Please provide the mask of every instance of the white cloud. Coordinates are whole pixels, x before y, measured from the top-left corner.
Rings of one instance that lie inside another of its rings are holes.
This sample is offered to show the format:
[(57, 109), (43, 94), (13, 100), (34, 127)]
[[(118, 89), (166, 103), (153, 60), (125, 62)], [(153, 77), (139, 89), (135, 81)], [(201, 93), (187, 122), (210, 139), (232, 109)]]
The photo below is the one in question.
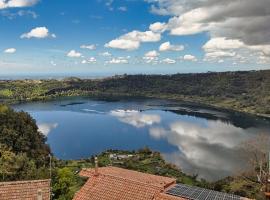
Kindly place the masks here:
[(220, 50), (226, 50), (237, 49), (241, 48), (245, 46), (244, 43), (238, 40), (227, 39), (223, 37), (219, 37), (221, 38), (213, 38), (208, 41), (203, 47), (203, 49), (207, 52), (214, 52)]
[(32, 38), (36, 38), (40, 39), (50, 37), (54, 38), (57, 36), (54, 34), (50, 34), (48, 29), (45, 27), (37, 27), (33, 29), (30, 32), (22, 34), (21, 37), (21, 38), (25, 38), (29, 39)]
[(260, 64), (269, 64), (270, 62), (270, 57), (268, 56), (266, 56), (262, 55), (258, 57), (257, 63)]
[(145, 63), (150, 64), (158, 64), (159, 58), (157, 57), (143, 57), (143, 61), (144, 59)]
[(0, 0), (0, 9), (12, 8), (27, 7), (32, 6), (38, 3), (40, 1), (38, 0)]
[(149, 27), (149, 28), (152, 32), (156, 32), (163, 33), (165, 30), (166, 32), (167, 26), (167, 24), (165, 23), (158, 22), (151, 24)]
[(105, 47), (110, 48), (120, 49), (125, 50), (129, 50), (129, 51), (138, 49), (140, 47), (140, 43), (139, 41), (135, 41), (124, 39), (116, 39), (109, 42), (110, 43), (105, 44)]
[(184, 50), (184, 46), (182, 45), (173, 45), (169, 42), (164, 42), (166, 43), (161, 44), (159, 48), (159, 51), (182, 51)]
[(238, 49), (243, 48), (245, 47), (244, 43), (238, 40), (227, 39), (223, 37), (219, 37), (221, 38), (213, 38), (211, 39), (202, 47), (206, 54), (205, 55), (204, 61), (216, 61), (219, 63), (220, 63), (224, 62), (223, 58), (232, 58), (241, 55), (237, 55), (235, 51)]
[(170, 19), (167, 25), (169, 28), (171, 34), (174, 35), (191, 35), (203, 32), (209, 30), (209, 28), (208, 24), (205, 25), (198, 22), (206, 18), (208, 14), (205, 10), (198, 8), (185, 13), (178, 17), (174, 17)]
[[(221, 58), (230, 58), (236, 60), (241, 63), (247, 62), (247, 59), (257, 57), (260, 61), (261, 55), (262, 55), (266, 57), (270, 57), (270, 45), (257, 45), (253, 46), (247, 45), (240, 41), (241, 40), (233, 39), (227, 39), (223, 37), (218, 37), (220, 38), (213, 38), (211, 39), (202, 47), (206, 54), (204, 60), (207, 61), (217, 61)], [(268, 62), (260, 62), (260, 64), (264, 64)], [(266, 61), (269, 59), (263, 59)]]
[(154, 124), (157, 124), (161, 122), (161, 119), (159, 115), (149, 114), (144, 114), (134, 110), (112, 110), (110, 114), (115, 117), (116, 117), (122, 122), (133, 126), (137, 128), (142, 128), (146, 126), (150, 126)]
[(81, 45), (80, 48), (82, 49), (95, 50), (96, 49), (96, 45), (92, 44), (90, 45)]
[(160, 33), (155, 33), (151, 31), (139, 32), (141, 31), (134, 31), (127, 33), (118, 38), (113, 40), (106, 44), (105, 43), (105, 47), (109, 48), (113, 48), (125, 50), (135, 50), (139, 48), (141, 43), (144, 42), (155, 42), (160, 41), (161, 37)]
[(105, 52), (98, 54), (105, 57), (109, 57), (113, 55), (112, 54), (108, 52)]
[(235, 57), (236, 55), (236, 53), (235, 52), (221, 51), (218, 51), (214, 52), (210, 52), (205, 54), (205, 60), (211, 60), (209, 61), (221, 58), (230, 57)]
[(48, 136), (50, 132), (54, 129), (58, 127), (58, 124), (56, 123), (40, 123), (42, 124), (38, 124), (39, 131), (46, 136)]
[(5, 50), (4, 49), (4, 53), (7, 53), (12, 54), (16, 52), (16, 49), (14, 48), (9, 48)]
[[(257, 0), (255, 5), (253, 0), (246, 0), (244, 5), (241, 0), (204, 0), (200, 1), (194, 0), (145, 0), (151, 4), (151, 11), (156, 14), (163, 15), (170, 15), (171, 17), (166, 24), (162, 24), (163, 27), (173, 35), (189, 35), (207, 32), (211, 38), (209, 42), (205, 44), (204, 49), (207, 53), (211, 52), (214, 56), (221, 55), (229, 56), (233, 54), (232, 51), (237, 49), (236, 56), (240, 54), (242, 57), (246, 57), (246, 60), (253, 61), (260, 58), (260, 54), (254, 54), (251, 52), (256, 52), (263, 53), (265, 57), (270, 57), (270, 28), (269, 24), (270, 16), (270, 10), (264, 9), (270, 7), (270, 0)], [(249, 54), (253, 54), (253, 56), (249, 56)], [(233, 56), (232, 59), (236, 59)], [(245, 62), (242, 59), (241, 62)]]
[(198, 59), (193, 55), (191, 55), (187, 54), (189, 55), (184, 55), (183, 60), (187, 61), (191, 61), (196, 62)]
[(175, 64), (176, 62), (176, 60), (168, 58), (164, 59), (160, 62), (167, 64)]
[(110, 61), (106, 61), (106, 64), (128, 64), (129, 63), (128, 59), (120, 57), (116, 58), (112, 58)]
[(153, 50), (154, 51), (150, 51), (144, 54), (146, 55), (143, 56), (148, 57), (158, 57), (160, 55), (157, 51)]
[(97, 59), (95, 57), (91, 57), (88, 59), (81, 60), (83, 61), (80, 63), (85, 64), (93, 64), (97, 63)]
[(143, 42), (155, 42), (160, 41), (161, 37), (160, 33), (155, 33), (151, 31), (146, 31), (144, 32), (136, 31), (137, 30), (130, 32), (120, 37), (127, 40), (129, 40)]
[(144, 61), (148, 64), (157, 64), (159, 59), (159, 55), (160, 55), (157, 51), (153, 50), (151, 51), (150, 51), (146, 53), (145, 54), (143, 58)]
[(74, 51), (76, 50), (72, 50), (66, 54), (68, 55), (66, 56), (73, 58), (77, 58), (82, 57), (82, 54), (78, 52)]

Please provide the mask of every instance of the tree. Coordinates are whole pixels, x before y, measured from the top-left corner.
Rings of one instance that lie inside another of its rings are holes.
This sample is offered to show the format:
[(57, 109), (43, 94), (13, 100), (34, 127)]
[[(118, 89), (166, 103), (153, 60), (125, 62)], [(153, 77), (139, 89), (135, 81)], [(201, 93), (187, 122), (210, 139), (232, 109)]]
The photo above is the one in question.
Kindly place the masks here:
[(270, 191), (267, 187), (269, 183), (269, 163), (270, 141), (270, 136), (265, 134), (262, 134), (258, 136), (249, 140), (243, 144), (241, 149), (243, 151), (247, 161), (248, 165), (248, 170), (245, 171), (242, 175), (244, 179), (255, 184), (259, 185), (261, 189), (261, 191)]
[(50, 149), (46, 142), (46, 137), (42, 133), (38, 131), (38, 128), (34, 119), (28, 114), (24, 112), (17, 112), (12, 109), (5, 106), (0, 106), (0, 143), (5, 145), (9, 147), (12, 152), (16, 154), (24, 153), (31, 159), (35, 160), (38, 167), (43, 165), (48, 162), (48, 156), (50, 153)]
[(65, 200), (72, 199), (73, 195), (74, 195), (74, 191), (72, 189), (72, 185), (73, 187), (76, 182), (76, 177), (72, 170), (66, 167), (62, 168), (57, 170), (55, 178), (53, 187), (53, 191), (54, 199), (61, 200)]
[(31, 179), (48, 178), (49, 172), (47, 168), (49, 164), (49, 159), (50, 149), (46, 142), (45, 136), (40, 133), (34, 119), (28, 114), (24, 112), (17, 112), (5, 105), (0, 105), (0, 176), (3, 181), (7, 181)]
[(13, 152), (6, 145), (0, 144), (0, 174), (3, 182), (4, 181), (21, 180), (25, 180), (34, 179), (41, 174), (41, 169), (43, 168), (37, 169), (37, 168), (34, 160), (29, 159), (25, 153), (22, 153), (16, 154)]

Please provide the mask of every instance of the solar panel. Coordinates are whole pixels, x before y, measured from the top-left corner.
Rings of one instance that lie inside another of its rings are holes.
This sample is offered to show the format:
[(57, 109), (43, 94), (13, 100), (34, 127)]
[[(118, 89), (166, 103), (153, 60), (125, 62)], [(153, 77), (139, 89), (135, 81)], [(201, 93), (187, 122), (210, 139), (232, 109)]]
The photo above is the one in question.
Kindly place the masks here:
[(165, 193), (167, 194), (179, 197), (186, 198), (192, 200), (239, 200), (242, 198), (241, 197), (236, 195), (224, 193), (206, 189), (201, 188), (193, 186), (189, 186), (181, 184), (178, 184), (171, 188)]

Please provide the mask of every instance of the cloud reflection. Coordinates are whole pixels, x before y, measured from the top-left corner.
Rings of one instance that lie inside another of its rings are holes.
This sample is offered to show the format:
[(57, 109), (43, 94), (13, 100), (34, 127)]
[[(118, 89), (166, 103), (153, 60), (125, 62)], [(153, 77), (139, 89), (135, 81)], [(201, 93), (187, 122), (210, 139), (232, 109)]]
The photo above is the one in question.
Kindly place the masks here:
[(131, 125), (137, 128), (142, 128), (146, 126), (150, 126), (154, 124), (157, 124), (161, 122), (161, 118), (159, 115), (149, 114), (145, 114), (135, 110), (114, 110), (110, 112), (111, 115), (118, 118), (121, 122)]
[(49, 134), (52, 130), (53, 129), (57, 128), (58, 124), (59, 123), (41, 123), (39, 124), (38, 125), (39, 131), (46, 136), (50, 135)]
[(238, 145), (252, 136), (252, 132), (235, 127), (229, 124), (226, 124), (219, 121), (208, 121), (205, 125), (179, 121), (174, 123), (170, 124), (168, 130), (161, 127), (151, 127), (149, 132), (152, 137), (156, 139), (165, 138), (171, 144), (178, 147), (179, 152), (174, 152), (170, 154), (164, 154), (166, 160), (178, 165), (187, 173), (194, 174), (199, 174), (199, 178), (204, 178), (210, 180), (215, 180), (223, 177), (228, 176), (244, 167), (241, 160), (241, 156), (237, 149)]

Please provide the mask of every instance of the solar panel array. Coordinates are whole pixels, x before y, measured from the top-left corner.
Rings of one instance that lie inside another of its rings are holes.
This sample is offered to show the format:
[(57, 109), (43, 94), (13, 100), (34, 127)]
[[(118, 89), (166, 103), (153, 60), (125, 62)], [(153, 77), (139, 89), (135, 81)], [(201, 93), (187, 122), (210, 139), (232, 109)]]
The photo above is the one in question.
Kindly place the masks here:
[(181, 184), (178, 184), (173, 187), (174, 188), (169, 189), (166, 193), (167, 194), (179, 197), (186, 198), (192, 200), (240, 200), (241, 198), (241, 197), (236, 195), (224, 193), (206, 189), (201, 188), (192, 186), (189, 186)]

